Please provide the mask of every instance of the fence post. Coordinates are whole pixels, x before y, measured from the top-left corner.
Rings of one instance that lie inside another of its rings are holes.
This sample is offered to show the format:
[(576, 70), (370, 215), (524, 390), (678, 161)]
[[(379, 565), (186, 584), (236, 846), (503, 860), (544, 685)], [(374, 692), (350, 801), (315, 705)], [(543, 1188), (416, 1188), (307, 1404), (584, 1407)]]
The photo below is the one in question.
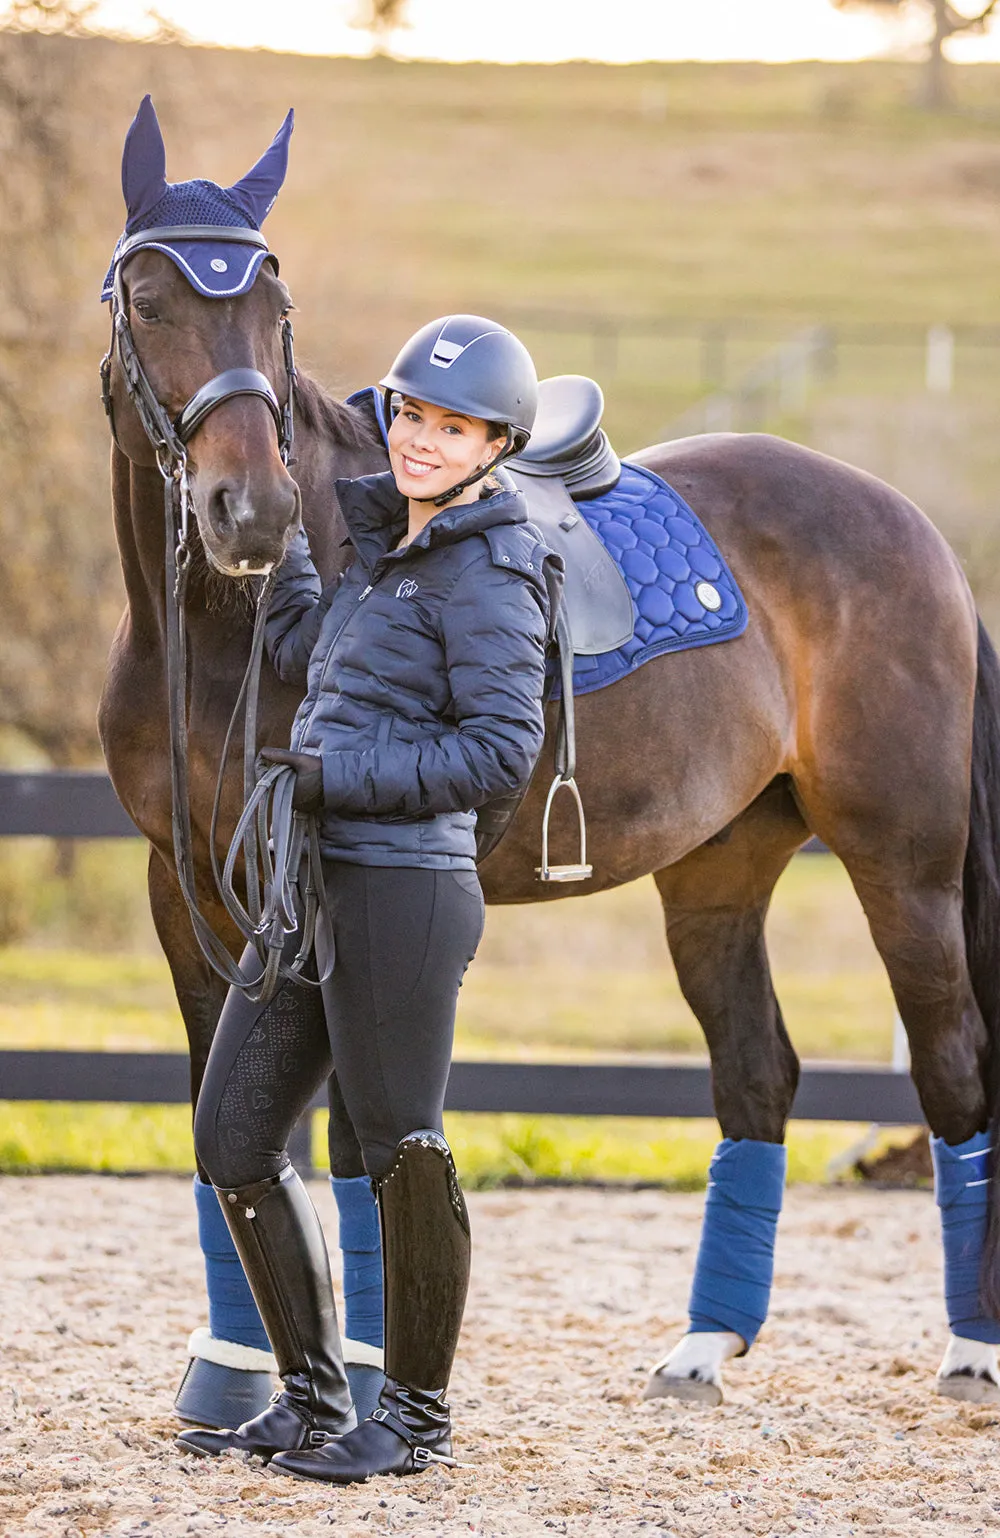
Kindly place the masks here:
[(928, 329), (926, 343), (926, 364), (925, 377), (927, 390), (932, 393), (950, 394), (953, 388), (954, 376), (954, 333), (951, 327), (944, 325), (935, 325)]
[(721, 325), (713, 324), (705, 326), (702, 333), (701, 362), (701, 380), (702, 388), (707, 391), (724, 391), (726, 386), (727, 358), (727, 329)]

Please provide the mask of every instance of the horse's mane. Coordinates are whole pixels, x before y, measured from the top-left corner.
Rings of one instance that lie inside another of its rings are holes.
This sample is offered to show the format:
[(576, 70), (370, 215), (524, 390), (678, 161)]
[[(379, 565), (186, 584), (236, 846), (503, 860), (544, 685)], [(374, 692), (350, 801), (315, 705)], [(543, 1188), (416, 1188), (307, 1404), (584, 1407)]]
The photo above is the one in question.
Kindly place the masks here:
[(296, 382), (296, 411), (304, 425), (329, 437), (345, 448), (361, 450), (381, 445), (377, 430), (365, 415), (336, 400), (314, 379), (299, 371)]

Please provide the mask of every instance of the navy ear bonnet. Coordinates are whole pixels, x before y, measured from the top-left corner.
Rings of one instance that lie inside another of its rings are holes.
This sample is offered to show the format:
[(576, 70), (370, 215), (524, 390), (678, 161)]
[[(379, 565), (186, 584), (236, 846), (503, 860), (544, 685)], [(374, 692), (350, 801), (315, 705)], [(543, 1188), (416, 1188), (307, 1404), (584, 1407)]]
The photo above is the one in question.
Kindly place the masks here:
[(102, 290), (102, 302), (112, 298), (116, 268), (137, 249), (159, 250), (171, 259), (196, 291), (207, 297), (230, 298), (249, 291), (265, 258), (276, 262), (259, 227), (274, 203), (285, 177), (294, 115), (290, 110), (268, 150), (245, 176), (227, 189), (203, 179), (173, 184), (165, 180), (165, 147), (151, 99), (145, 96), (126, 137), (122, 166), (122, 186), (127, 209), (126, 227), (118, 242)]

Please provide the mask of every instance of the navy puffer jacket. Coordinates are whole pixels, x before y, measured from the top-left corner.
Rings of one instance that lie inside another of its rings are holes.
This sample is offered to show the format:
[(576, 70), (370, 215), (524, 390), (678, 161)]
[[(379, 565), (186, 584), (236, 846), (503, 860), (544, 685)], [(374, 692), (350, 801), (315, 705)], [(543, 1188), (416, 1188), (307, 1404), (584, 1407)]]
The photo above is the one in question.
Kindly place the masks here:
[(322, 756), (324, 789), (321, 837), (324, 856), (353, 863), (459, 869), (475, 868), (475, 808), (526, 783), (544, 739), (542, 700), (549, 607), (544, 563), (558, 563), (528, 520), (522, 494), (508, 490), (439, 512), (405, 550), (392, 549), (405, 532), (408, 512), (390, 473), (337, 483), (337, 493), (357, 557), (342, 578), (323, 590), (303, 532), (293, 540), (277, 578), (265, 634), (268, 652), (281, 678), (308, 688), (294, 721), (291, 747)]

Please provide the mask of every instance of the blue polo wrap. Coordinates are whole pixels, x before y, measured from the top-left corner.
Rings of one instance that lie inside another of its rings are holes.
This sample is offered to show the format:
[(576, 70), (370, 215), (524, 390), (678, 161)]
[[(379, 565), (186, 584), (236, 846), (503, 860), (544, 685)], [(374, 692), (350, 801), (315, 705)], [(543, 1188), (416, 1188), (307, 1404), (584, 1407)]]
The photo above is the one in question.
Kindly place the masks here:
[(980, 1276), (986, 1228), (991, 1179), (990, 1134), (984, 1131), (956, 1146), (934, 1136), (930, 1139), (935, 1179), (935, 1193), (941, 1216), (944, 1257), (945, 1298), (950, 1329), (957, 1337), (1000, 1345), (1000, 1321), (984, 1315), (980, 1297)]
[(741, 1336), (749, 1349), (767, 1316), (772, 1282), (775, 1235), (782, 1204), (787, 1163), (785, 1146), (746, 1139), (736, 1141), (726, 1138), (717, 1146), (711, 1162), (702, 1232), (689, 1306), (691, 1333), (731, 1331)]
[(209, 1308), (209, 1329), (213, 1339), (231, 1342), (270, 1352), (270, 1344), (233, 1242), (214, 1187), (203, 1182), (196, 1176), (194, 1182), (199, 1241), (204, 1256)]
[(343, 1285), (345, 1304), (344, 1334), (350, 1339), (381, 1348), (384, 1343), (383, 1281), (380, 1230), (377, 1205), (369, 1179), (365, 1176), (349, 1178), (330, 1176), (339, 1218), (339, 1239), (343, 1260)]

